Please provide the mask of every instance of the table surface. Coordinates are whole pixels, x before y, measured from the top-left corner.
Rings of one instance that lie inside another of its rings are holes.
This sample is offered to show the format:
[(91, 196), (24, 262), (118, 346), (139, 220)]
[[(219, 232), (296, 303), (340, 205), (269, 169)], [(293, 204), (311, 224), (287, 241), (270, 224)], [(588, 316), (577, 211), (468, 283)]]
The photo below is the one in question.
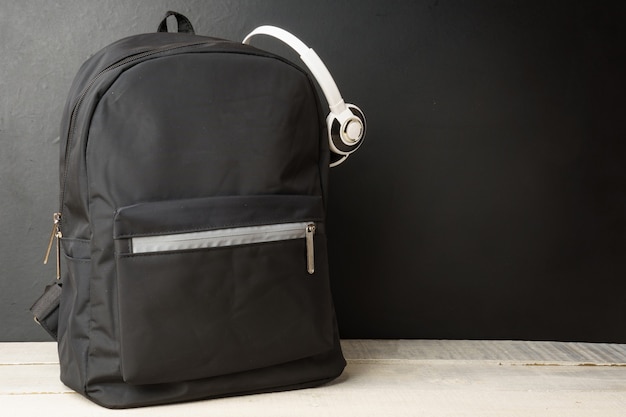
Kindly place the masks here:
[(0, 409), (3, 415), (12, 417), (44, 415), (48, 417), (97, 416), (183, 416), (187, 417), (200, 416), (299, 416), (395, 416), (481, 416), (511, 416), (626, 417), (626, 345), (612, 344), (508, 341), (402, 340), (343, 340), (342, 344), (348, 364), (342, 376), (330, 384), (317, 388), (278, 393), (264, 394), (127, 410), (107, 410), (92, 403), (63, 385), (58, 378), (59, 368), (55, 343), (0, 343)]

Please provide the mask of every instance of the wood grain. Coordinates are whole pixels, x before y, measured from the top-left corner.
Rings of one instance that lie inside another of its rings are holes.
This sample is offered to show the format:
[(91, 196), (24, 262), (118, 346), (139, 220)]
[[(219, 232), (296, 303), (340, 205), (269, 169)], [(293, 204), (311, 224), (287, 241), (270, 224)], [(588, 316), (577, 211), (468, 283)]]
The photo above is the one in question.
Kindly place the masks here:
[(253, 416), (257, 417), (270, 416), (360, 416), (510, 416), (623, 417), (626, 413), (626, 345), (557, 343), (553, 342), (461, 341), (389, 341), (350, 340), (342, 342), (349, 363), (344, 374), (334, 382), (319, 388), (279, 393), (248, 396), (112, 412), (92, 403), (65, 387), (58, 379), (59, 369), (56, 359), (56, 345), (52, 343), (0, 343), (0, 408), (5, 416), (32, 416), (45, 411), (47, 417), (100, 416), (115, 414), (119, 416)]

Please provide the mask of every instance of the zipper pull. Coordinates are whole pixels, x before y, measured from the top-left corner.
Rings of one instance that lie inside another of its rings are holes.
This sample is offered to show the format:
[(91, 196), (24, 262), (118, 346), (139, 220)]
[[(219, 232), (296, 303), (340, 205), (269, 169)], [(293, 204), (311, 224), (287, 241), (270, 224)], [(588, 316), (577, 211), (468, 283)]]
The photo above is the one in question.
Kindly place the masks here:
[(54, 221), (53, 224), (53, 228), (49, 240), (45, 256), (43, 261), (44, 265), (48, 263), (50, 253), (56, 237), (56, 275), (57, 279), (60, 279), (60, 245), (59, 239), (63, 236), (60, 229), (60, 225), (61, 213), (54, 213), (53, 217)]
[(54, 240), (54, 239), (59, 231), (59, 229), (60, 213), (54, 213), (53, 217), (54, 223), (53, 221), (53, 226), (47, 247), (47, 248), (43, 262), (45, 264), (47, 264)]
[(315, 272), (314, 257), (314, 237), (316, 226), (314, 223), (311, 223), (306, 226), (305, 233), (306, 242), (307, 262), (307, 270), (309, 274), (313, 274)]

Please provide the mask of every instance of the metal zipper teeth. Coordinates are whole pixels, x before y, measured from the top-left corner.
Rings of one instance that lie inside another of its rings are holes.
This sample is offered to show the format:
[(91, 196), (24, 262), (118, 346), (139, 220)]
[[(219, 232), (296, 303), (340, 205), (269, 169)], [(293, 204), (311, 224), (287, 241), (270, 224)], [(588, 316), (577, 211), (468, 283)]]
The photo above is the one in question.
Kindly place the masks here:
[(116, 69), (127, 64), (144, 58), (149, 56), (184, 48), (208, 44), (209, 42), (203, 41), (189, 44), (153, 49), (132, 55), (114, 63), (102, 70), (91, 79), (81, 92), (71, 112), (66, 143), (66, 147), (64, 157), (63, 176), (60, 200), (60, 204), (58, 214), (60, 219), (62, 214), (64, 198), (66, 191), (68, 171), (68, 160), (72, 142), (76, 126), (76, 121), (78, 110), (88, 92), (101, 77), (108, 72)]

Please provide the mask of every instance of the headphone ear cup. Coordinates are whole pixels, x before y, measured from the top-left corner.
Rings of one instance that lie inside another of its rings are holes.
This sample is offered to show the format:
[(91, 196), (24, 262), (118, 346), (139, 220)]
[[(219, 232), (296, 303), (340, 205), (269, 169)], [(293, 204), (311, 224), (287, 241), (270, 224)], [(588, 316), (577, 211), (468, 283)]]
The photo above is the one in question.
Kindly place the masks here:
[(329, 143), (331, 151), (340, 155), (346, 156), (355, 151), (362, 145), (366, 130), (366, 123), (364, 114), (358, 107), (352, 104), (346, 104), (346, 111), (348, 115), (343, 114), (339, 115), (330, 112), (327, 118), (327, 122), (329, 137)]
[(360, 145), (366, 133), (366, 120), (364, 114), (359, 107), (353, 104), (347, 104), (348, 108), (358, 120), (360, 124), (358, 144)]

